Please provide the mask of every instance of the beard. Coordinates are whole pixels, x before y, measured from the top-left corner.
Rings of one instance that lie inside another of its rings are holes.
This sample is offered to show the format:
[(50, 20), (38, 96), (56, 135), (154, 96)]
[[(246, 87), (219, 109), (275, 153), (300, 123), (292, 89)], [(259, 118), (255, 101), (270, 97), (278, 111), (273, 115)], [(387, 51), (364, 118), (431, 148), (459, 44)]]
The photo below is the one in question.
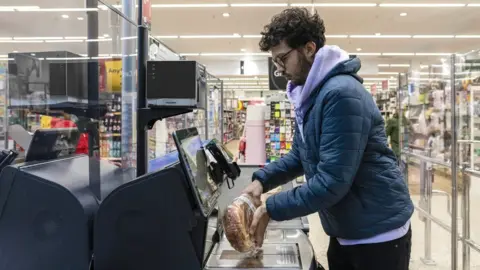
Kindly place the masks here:
[(310, 70), (313, 64), (313, 59), (311, 62), (304, 54), (300, 53), (298, 57), (298, 66), (296, 74), (292, 75), (293, 74), (286, 74), (285, 77), (289, 80), (295, 85), (304, 85), (307, 79)]

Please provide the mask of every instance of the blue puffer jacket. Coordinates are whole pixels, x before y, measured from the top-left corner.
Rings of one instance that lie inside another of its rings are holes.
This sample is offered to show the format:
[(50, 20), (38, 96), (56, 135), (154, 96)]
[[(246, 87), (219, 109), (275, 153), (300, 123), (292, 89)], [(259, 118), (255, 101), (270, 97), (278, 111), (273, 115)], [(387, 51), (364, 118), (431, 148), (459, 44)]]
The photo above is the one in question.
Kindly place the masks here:
[(272, 196), (267, 201), (267, 211), (272, 219), (278, 221), (287, 220), (318, 212), (325, 232), (330, 236), (346, 239), (364, 239), (404, 226), (413, 214), (413, 206), (406, 183), (398, 166), (393, 151), (388, 148), (383, 119), (370, 94), (364, 89), (361, 78), (356, 75), (361, 65), (359, 59), (352, 59), (340, 63), (333, 68), (312, 94), (308, 102), (303, 120), (303, 140), (297, 128), (292, 149), (289, 153), (279, 160), (254, 173), (253, 177), (262, 183), (265, 192), (305, 174), (307, 182), (301, 186)]

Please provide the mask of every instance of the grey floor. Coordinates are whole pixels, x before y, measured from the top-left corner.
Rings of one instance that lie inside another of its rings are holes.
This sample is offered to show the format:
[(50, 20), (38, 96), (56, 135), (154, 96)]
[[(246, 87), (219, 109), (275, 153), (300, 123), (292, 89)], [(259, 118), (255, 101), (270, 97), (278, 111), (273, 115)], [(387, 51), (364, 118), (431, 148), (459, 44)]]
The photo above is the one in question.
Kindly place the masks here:
[[(436, 265), (429, 266), (424, 264), (421, 259), (424, 257), (425, 243), (424, 224), (420, 219), (418, 213), (414, 213), (412, 220), (412, 227), (413, 235), (411, 261), (410, 266), (410, 270), (428, 270), (432, 269), (439, 270), (451, 270), (451, 235), (445, 230), (437, 225), (432, 224), (432, 258)], [(315, 253), (319, 262), (328, 270), (326, 254), (328, 246), (328, 238), (323, 231), (319, 219), (318, 215), (312, 215), (308, 217), (310, 225), (310, 239), (314, 248)], [(448, 224), (450, 217), (446, 209), (446, 197), (435, 196), (433, 200), (432, 214)], [(480, 226), (472, 224), (480, 224), (480, 216), (472, 213), (471, 221), (472, 227), (472, 239), (476, 240), (480, 240)], [(470, 270), (480, 270), (480, 254), (472, 249), (471, 253)], [(462, 246), (460, 242), (458, 245), (458, 269), (462, 269)], [(412, 198), (416, 204), (420, 198), (412, 196)], [(459, 228), (462, 228), (462, 222), (459, 218)], [(478, 196), (476, 199), (480, 200)]]

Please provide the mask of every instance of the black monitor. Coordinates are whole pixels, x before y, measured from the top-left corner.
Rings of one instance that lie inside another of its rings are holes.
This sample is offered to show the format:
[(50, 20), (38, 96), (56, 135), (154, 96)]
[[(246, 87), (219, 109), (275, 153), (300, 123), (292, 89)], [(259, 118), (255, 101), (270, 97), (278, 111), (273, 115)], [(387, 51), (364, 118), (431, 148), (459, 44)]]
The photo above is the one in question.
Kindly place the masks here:
[(181, 164), (188, 181), (192, 188), (194, 195), (203, 214), (207, 217), (212, 212), (216, 204), (220, 192), (219, 188), (221, 183), (217, 184), (212, 176), (212, 171), (210, 168), (210, 163), (214, 160), (210, 153), (206, 152), (204, 149), (202, 140), (198, 132), (197, 127), (175, 131), (173, 136), (178, 149), (180, 164)]
[(63, 156), (67, 156), (74, 153), (80, 136), (80, 131), (76, 128), (58, 128), (56, 129), (42, 129), (36, 130), (33, 136), (31, 144), (26, 153), (25, 162), (33, 161), (50, 160)]

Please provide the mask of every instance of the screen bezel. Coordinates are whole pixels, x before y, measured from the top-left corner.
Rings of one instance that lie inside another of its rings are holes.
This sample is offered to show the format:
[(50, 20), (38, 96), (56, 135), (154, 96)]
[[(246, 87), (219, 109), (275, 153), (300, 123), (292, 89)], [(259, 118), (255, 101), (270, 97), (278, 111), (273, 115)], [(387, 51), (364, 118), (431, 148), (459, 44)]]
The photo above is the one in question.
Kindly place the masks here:
[(225, 145), (221, 143), (216, 139), (212, 139), (211, 141), (216, 144), (219, 149), (222, 153), (225, 158), (228, 158), (227, 162), (234, 162), (235, 160), (235, 156), (224, 146)]
[[(68, 156), (74, 154), (76, 150), (80, 136), (80, 131), (76, 128), (56, 128), (52, 129), (40, 129), (36, 130), (32, 138), (31, 144), (27, 151), (25, 158), (25, 162), (38, 161), (50, 160), (54, 159), (59, 158), (63, 150), (68, 150), (69, 153), (64, 156)], [(56, 142), (60, 136), (67, 137), (70, 141), (71, 145), (68, 145), (68, 147), (61, 150), (55, 149)]]
[[(197, 128), (190, 128), (186, 129), (183, 129), (173, 132), (172, 136), (177, 147), (180, 164), (186, 176), (192, 193), (204, 216), (208, 218), (215, 208), (216, 203), (211, 205), (210, 207), (204, 204), (202, 199), (196, 187), (196, 183), (191, 171), (187, 166), (188, 163), (187, 159), (186, 154), (182, 147), (182, 142), (185, 138), (199, 136)], [(211, 193), (214, 198), (220, 191), (222, 185), (217, 185), (217, 190)], [(200, 137), (203, 149), (204, 144)], [(207, 160), (208, 160), (206, 153), (204, 153)]]

